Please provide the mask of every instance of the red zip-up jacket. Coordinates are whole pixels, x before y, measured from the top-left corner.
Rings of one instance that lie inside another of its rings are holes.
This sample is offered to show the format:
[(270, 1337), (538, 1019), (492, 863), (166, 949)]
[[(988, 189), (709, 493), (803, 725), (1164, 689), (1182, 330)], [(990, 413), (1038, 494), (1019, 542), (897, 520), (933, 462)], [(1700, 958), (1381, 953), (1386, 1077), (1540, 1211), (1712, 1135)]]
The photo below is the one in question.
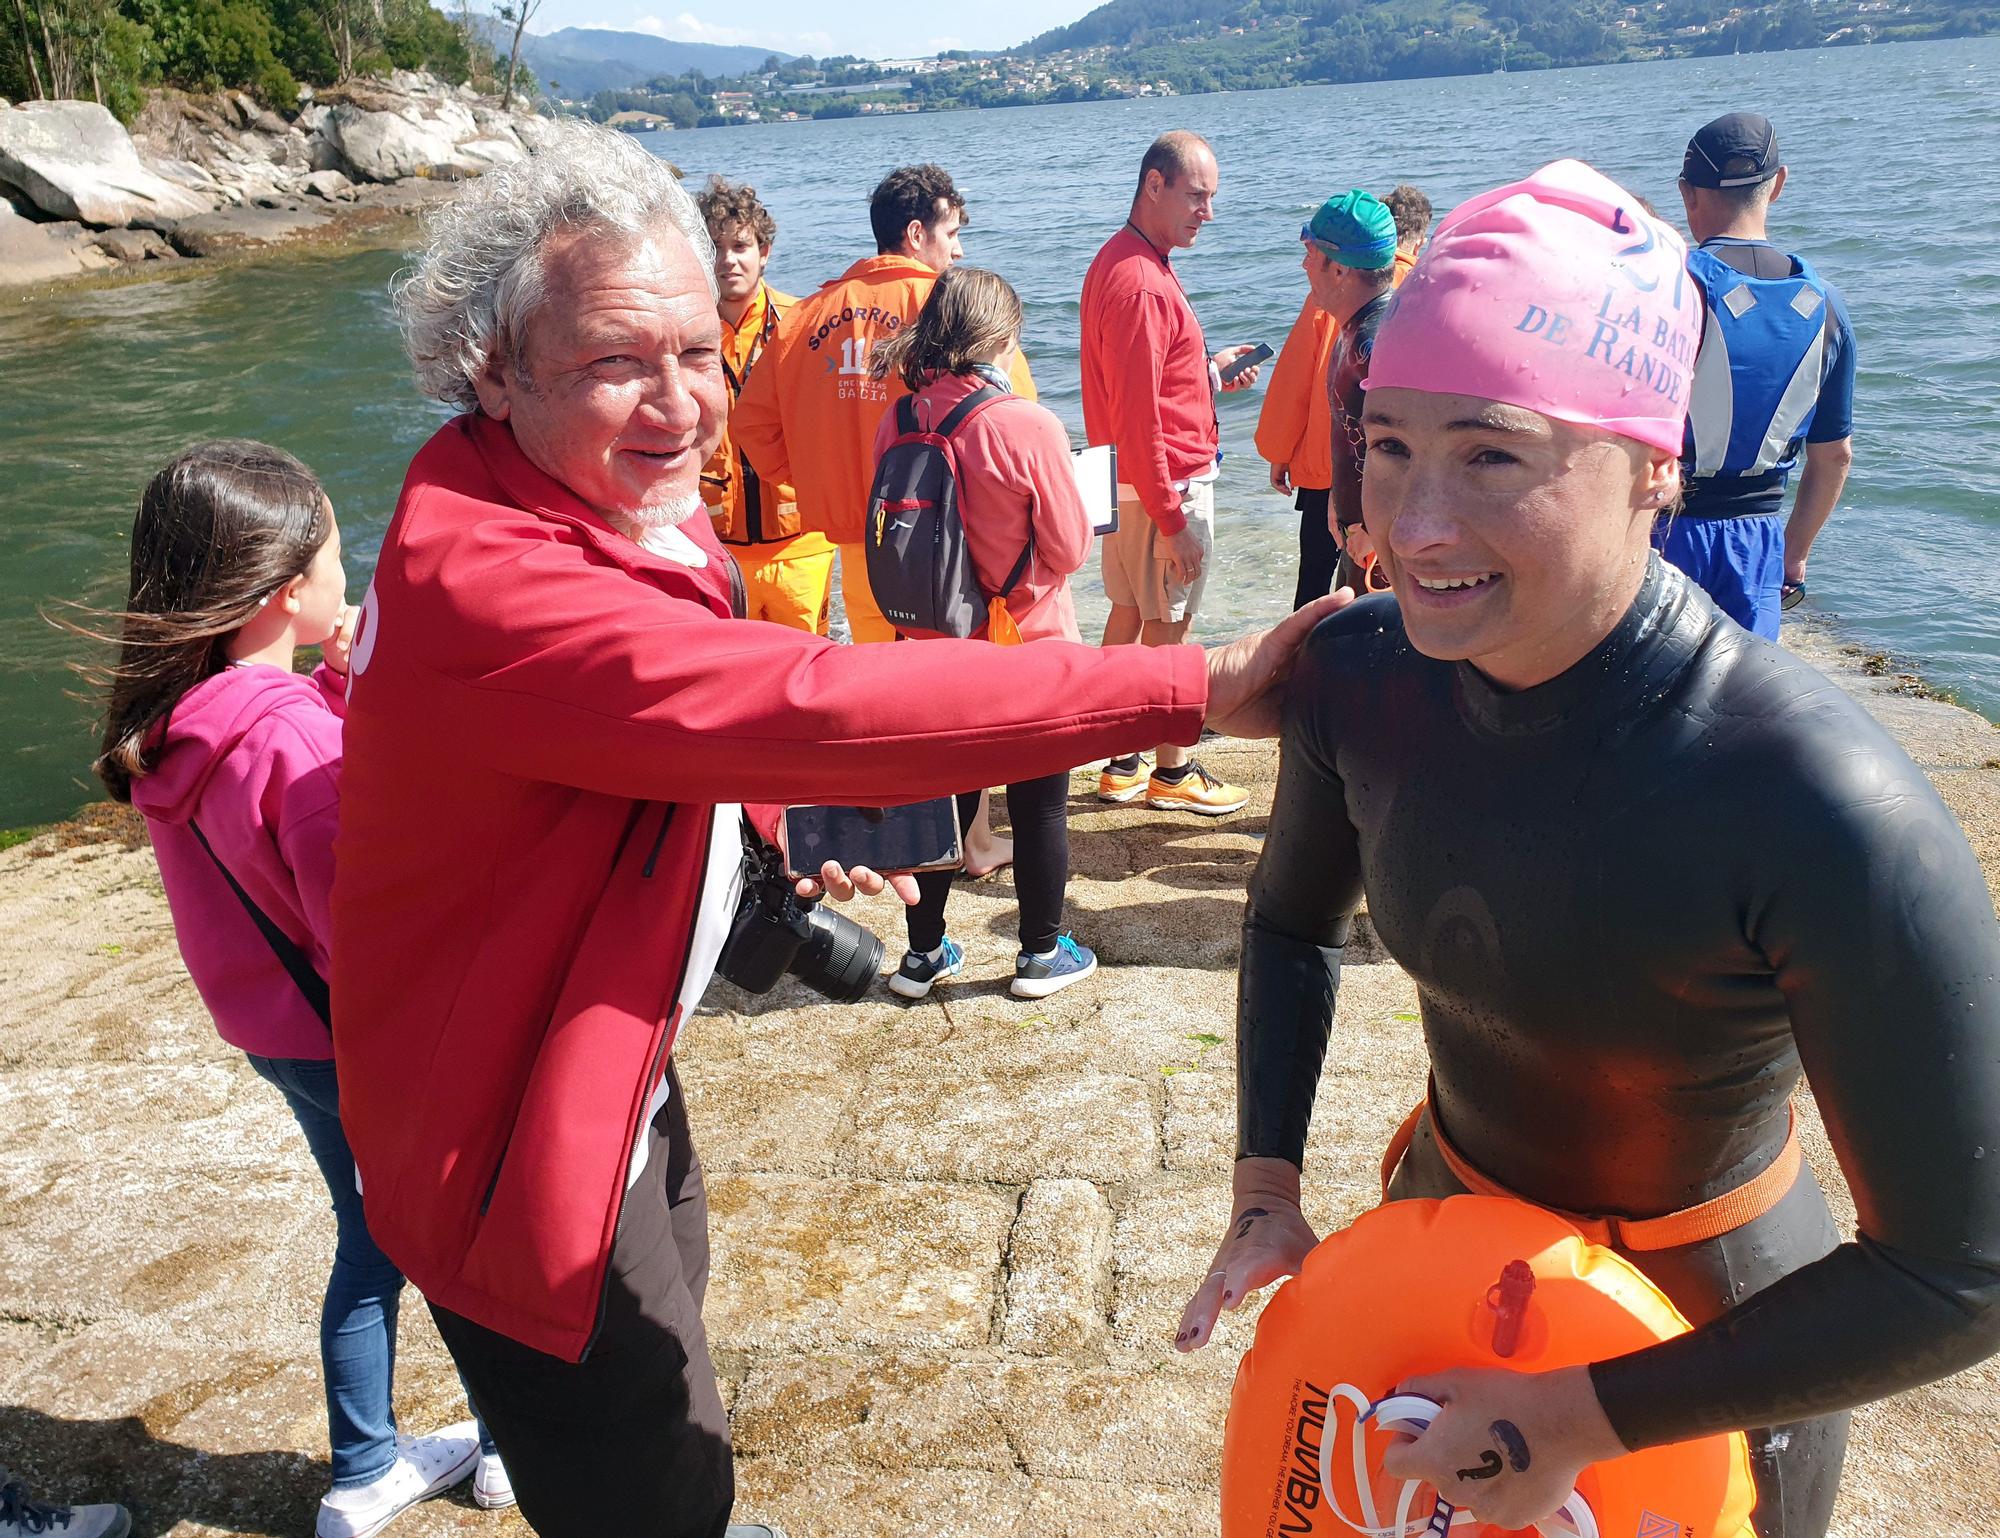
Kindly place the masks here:
[(1051, 642), (1011, 649), (971, 641), (851, 648), (783, 627), (729, 619), (729, 567), (705, 517), (681, 526), (709, 562), (698, 570), (655, 555), (615, 531), (525, 459), (506, 426), (472, 415), (446, 423), (414, 459), (366, 601), (353, 652), (333, 908), (334, 1032), (345, 1126), (358, 1163), (371, 1234), (433, 1302), (541, 1351), (576, 1361), (590, 1344), (639, 1126), (683, 1015), (699, 995), (735, 895), (736, 801), (886, 804), (1045, 775), (1147, 740), (1194, 742), (1206, 703), (1206, 672), (1199, 649), (1089, 648)]

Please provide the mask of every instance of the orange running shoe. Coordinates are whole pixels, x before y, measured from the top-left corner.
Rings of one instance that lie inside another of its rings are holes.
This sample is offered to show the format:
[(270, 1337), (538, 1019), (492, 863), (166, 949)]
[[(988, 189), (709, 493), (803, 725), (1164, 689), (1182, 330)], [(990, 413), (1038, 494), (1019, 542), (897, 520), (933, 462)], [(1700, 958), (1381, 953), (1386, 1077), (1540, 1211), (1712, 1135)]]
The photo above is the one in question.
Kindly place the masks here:
[[(1148, 755), (1140, 754), (1127, 759), (1113, 759), (1106, 764), (1100, 774), (1097, 793), (1099, 799), (1106, 802), (1121, 803), (1131, 801), (1146, 790), (1152, 762)], [(1128, 762), (1134, 765), (1128, 770), (1120, 766)]]
[(1148, 807), (1163, 810), (1181, 810), (1208, 816), (1222, 816), (1238, 811), (1248, 804), (1249, 793), (1245, 788), (1218, 780), (1191, 759), (1186, 774), (1176, 782), (1163, 781), (1156, 773), (1149, 777), (1146, 789)]

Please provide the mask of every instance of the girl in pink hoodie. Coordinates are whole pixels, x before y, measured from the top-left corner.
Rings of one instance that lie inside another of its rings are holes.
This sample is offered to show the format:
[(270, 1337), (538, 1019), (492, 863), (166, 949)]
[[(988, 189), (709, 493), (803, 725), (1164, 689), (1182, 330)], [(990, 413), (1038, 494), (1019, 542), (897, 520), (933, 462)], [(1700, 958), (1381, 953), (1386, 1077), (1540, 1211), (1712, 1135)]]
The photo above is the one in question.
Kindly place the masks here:
[[(318, 1538), (368, 1538), (405, 1507), (454, 1484), (479, 1464), (479, 1504), (508, 1504), (504, 1469), (472, 1421), (420, 1439), (397, 1434), (390, 1401), (401, 1273), (368, 1236), (353, 1160), (341, 1127), (325, 976), (348, 659), (356, 612), (347, 606), (334, 511), (314, 475), (290, 454), (252, 441), (220, 440), (191, 446), (150, 481), (132, 533), (131, 581), (117, 660), (109, 672), (103, 750), (94, 767), (112, 795), (145, 814), (185, 964), (220, 1033), (287, 1099), (330, 1190), (338, 1237), (320, 1327), (334, 1483), (317, 1516)], [(318, 645), (324, 659), (308, 679), (292, 671), (294, 649)]]
[[(1081, 640), (1068, 581), (1090, 554), (1093, 530), (1075, 480), (1068, 434), (1052, 411), (1012, 393), (1007, 368), (1018, 347), (1022, 313), (1017, 292), (993, 272), (958, 266), (940, 276), (915, 321), (873, 351), (875, 372), (896, 375), (914, 392), (912, 405), (919, 427), (933, 431), (962, 403), (982, 390), (998, 391), (952, 429), (958, 509), (981, 592), (1000, 596), (1020, 640)], [(1043, 998), (1095, 973), (1096, 955), (1061, 930), (1068, 866), (1068, 774), (1062, 773), (1006, 787), (1013, 832), (1020, 947), (1010, 990), (1016, 997)], [(908, 951), (888, 986), (901, 997), (923, 999), (935, 983), (963, 970), (963, 951), (944, 931), (951, 871), (918, 875), (919, 901), (907, 911)], [(897, 412), (888, 411), (876, 435), (877, 459), (898, 437)], [(980, 798), (977, 791), (958, 797), (961, 827), (969, 826)], [(1007, 585), (1025, 551), (1026, 561), (1012, 585)]]

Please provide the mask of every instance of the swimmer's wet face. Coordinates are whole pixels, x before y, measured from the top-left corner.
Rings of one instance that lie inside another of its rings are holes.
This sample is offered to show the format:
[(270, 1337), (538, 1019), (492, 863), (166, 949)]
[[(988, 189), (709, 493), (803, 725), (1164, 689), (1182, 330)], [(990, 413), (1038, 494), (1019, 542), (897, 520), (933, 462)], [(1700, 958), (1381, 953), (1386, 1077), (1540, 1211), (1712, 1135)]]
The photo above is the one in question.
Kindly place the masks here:
[(1484, 399), (1401, 388), (1370, 389), (1363, 421), (1368, 448), (1362, 495), (1365, 524), (1392, 579), (1410, 641), (1428, 657), (1470, 661), (1502, 688), (1523, 688), (1547, 681), (1581, 659), (1606, 636), (1631, 604), (1646, 568), (1651, 521), (1677, 473), (1671, 454), (1604, 431), (1556, 421), (1536, 412)]

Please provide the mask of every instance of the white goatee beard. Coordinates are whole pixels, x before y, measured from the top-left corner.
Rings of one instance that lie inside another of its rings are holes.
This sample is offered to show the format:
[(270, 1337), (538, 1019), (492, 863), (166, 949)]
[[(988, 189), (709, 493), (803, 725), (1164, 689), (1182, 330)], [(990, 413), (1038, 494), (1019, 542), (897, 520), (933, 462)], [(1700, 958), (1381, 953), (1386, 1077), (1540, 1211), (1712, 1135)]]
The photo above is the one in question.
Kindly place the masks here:
[(681, 497), (639, 507), (621, 515), (621, 520), (636, 530), (644, 530), (680, 526), (705, 506), (697, 490)]

